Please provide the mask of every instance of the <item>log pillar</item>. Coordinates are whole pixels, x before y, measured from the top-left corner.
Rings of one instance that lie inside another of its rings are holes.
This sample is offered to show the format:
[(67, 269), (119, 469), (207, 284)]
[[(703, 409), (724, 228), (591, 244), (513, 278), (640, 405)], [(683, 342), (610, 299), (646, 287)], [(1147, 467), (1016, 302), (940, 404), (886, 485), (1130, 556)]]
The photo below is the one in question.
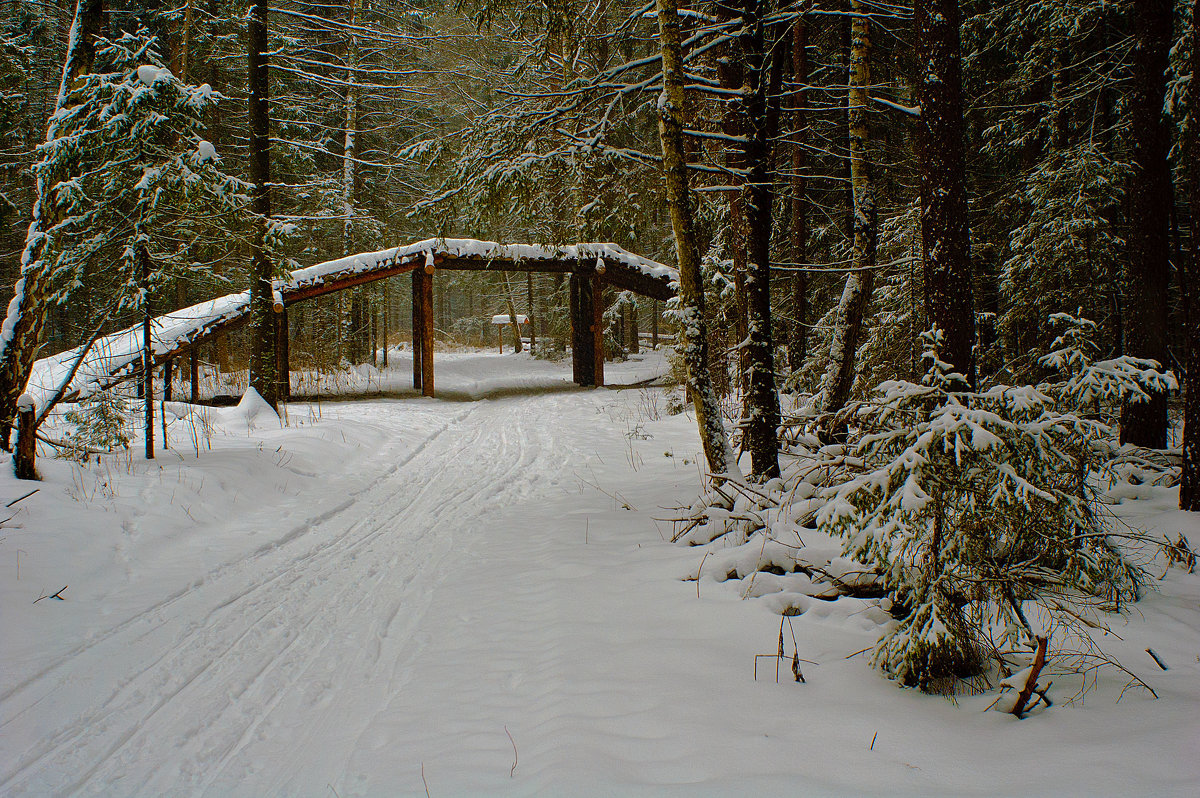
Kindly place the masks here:
[(199, 344), (193, 341), (190, 347), (190, 401), (194, 404), (198, 403), (199, 399), (199, 388), (198, 384), (199, 368)]
[(659, 302), (656, 298), (652, 303), (651, 316), (651, 339), (652, 349), (657, 350), (659, 343)]
[(628, 318), (630, 330), (629, 331), (629, 350), (631, 354), (636, 354), (640, 353), (640, 335), (636, 300), (629, 305), (629, 314)]
[(419, 268), (412, 272), (412, 345), (413, 367), (413, 388), (418, 391), (422, 390), (423, 372), (422, 357), (424, 349), (422, 340), (424, 331), (424, 324), (421, 317), (423, 308), (422, 291), (422, 280), (423, 270)]
[(604, 367), (605, 357), (604, 334), (604, 321), (603, 317), (606, 305), (604, 297), (605, 290), (601, 273), (597, 273), (592, 283), (593, 294), (592, 301), (592, 323), (591, 328), (592, 338), (593, 368), (594, 380), (592, 384), (597, 387), (602, 387), (604, 383)]
[(276, 311), (276, 333), (275, 348), (276, 354), (277, 396), (280, 401), (290, 401), (290, 354), (288, 313), (285, 306)]
[(26, 394), (22, 394), (18, 401), (18, 430), (16, 444), (14, 450), (14, 468), (16, 478), (24, 480), (39, 480), (40, 478), (35, 466), (36, 454), (36, 410), (32, 397)]
[(433, 290), (433, 264), (428, 264), (413, 271), (413, 330), (414, 388), (421, 391), (425, 396), (433, 397), (434, 393), (433, 353), (434, 335)]
[(569, 287), (572, 348), (573, 379), (579, 385), (586, 387), (603, 386), (603, 314), (602, 283), (599, 275), (591, 268), (579, 266), (571, 273)]
[(164, 383), (163, 401), (173, 401), (173, 381), (174, 371), (172, 358), (166, 358), (163, 364), (162, 371)]

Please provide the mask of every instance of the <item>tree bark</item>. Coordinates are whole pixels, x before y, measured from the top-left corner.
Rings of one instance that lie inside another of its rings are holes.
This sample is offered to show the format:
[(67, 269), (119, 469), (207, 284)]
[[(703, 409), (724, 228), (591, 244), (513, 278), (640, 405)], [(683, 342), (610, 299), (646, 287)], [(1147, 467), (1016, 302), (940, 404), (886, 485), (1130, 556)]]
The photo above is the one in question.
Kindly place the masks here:
[[(41, 341), (47, 312), (53, 289), (51, 282), (52, 269), (45, 261), (49, 241), (47, 233), (61, 219), (54, 187), (67, 176), (62, 169), (42, 168), (37, 170), (33, 215), (21, 259), (21, 275), (15, 286), (0, 336), (0, 444), (8, 450), (12, 424), (17, 412), (17, 402), (26, 385)], [(56, 112), (68, 106), (72, 89), (80, 77), (91, 70), (95, 52), (95, 40), (104, 30), (104, 5), (102, 0), (77, 0), (56, 106)], [(58, 113), (49, 120), (47, 140), (58, 137)]]
[(660, 99), (658, 124), (666, 194), (675, 241), (680, 278), (679, 300), (680, 340), (686, 374), (688, 392), (695, 409), (699, 434), (709, 470), (714, 477), (741, 478), (724, 429), (717, 400), (707, 373), (708, 352), (707, 331), (704, 315), (704, 295), (691, 201), (688, 191), (688, 178), (684, 140), (685, 84), (677, 0), (656, 0), (664, 85)]
[(807, 212), (806, 174), (808, 163), (808, 147), (807, 91), (805, 87), (809, 78), (809, 70), (807, 53), (808, 23), (803, 15), (794, 22), (792, 33), (792, 67), (793, 89), (791, 95), (793, 106), (793, 131), (791, 153), (791, 224), (789, 230), (789, 246), (791, 259), (798, 269), (791, 276), (792, 316), (788, 340), (788, 363), (794, 373), (802, 368), (807, 355), (807, 313), (808, 297), (807, 274), (803, 269), (807, 261), (808, 217)]
[(857, 349), (860, 343), (864, 317), (873, 292), (877, 234), (877, 214), (868, 148), (870, 130), (868, 123), (870, 74), (871, 24), (862, 0), (852, 0), (852, 9), (855, 13), (851, 23), (848, 105), (849, 167), (853, 199), (852, 218), (853, 238), (852, 265), (855, 269), (848, 276), (836, 315), (830, 350), (830, 361), (823, 377), (820, 393), (822, 408), (827, 411), (839, 411), (849, 399), (854, 380)]
[(144, 425), (145, 455), (146, 459), (154, 459), (154, 413), (153, 380), (154, 358), (152, 346), (152, 314), (149, 297), (150, 258), (144, 244), (139, 241), (135, 246), (135, 257), (138, 259), (142, 293), (141, 303), (143, 336), (142, 357), (142, 397), (144, 401)]
[(917, 76), (919, 106), (918, 145), (922, 239), (925, 253), (924, 277), (929, 305), (928, 316), (944, 335), (939, 356), (964, 377), (963, 389), (972, 389), (976, 386), (975, 327), (965, 167), (959, 0), (915, 0), (914, 15), (916, 34), (916, 61), (923, 73)]
[(764, 3), (759, 0), (746, 0), (743, 15), (742, 51), (746, 62), (745, 109), (745, 138), (742, 162), (748, 170), (742, 191), (747, 237), (747, 327), (745, 351), (747, 386), (744, 402), (747, 448), (751, 455), (753, 476), (763, 480), (779, 476), (777, 431), (780, 421), (779, 398), (775, 385), (771, 303), (770, 244), (773, 218), (774, 142), (778, 130), (780, 89), (783, 60), (778, 54), (780, 42), (769, 40)]
[(1188, 90), (1188, 123), (1182, 137), (1183, 157), (1181, 161), (1183, 178), (1191, 211), (1192, 223), (1190, 256), (1180, 266), (1183, 271), (1181, 285), (1184, 303), (1185, 389), (1183, 441), (1183, 462), (1179, 505), (1182, 510), (1200, 512), (1200, 45), (1200, 0), (1193, 0), (1191, 11), (1192, 52), (1190, 60), (1192, 80)]
[[(1131, 9), (1134, 31), (1129, 105), (1132, 137), (1133, 170), (1128, 191), (1129, 222), (1128, 254), (1123, 283), (1123, 312), (1124, 354), (1156, 360), (1166, 369), (1168, 358), (1169, 223), (1172, 204), (1172, 191), (1168, 157), (1170, 134), (1163, 110), (1168, 53), (1172, 43), (1172, 0), (1133, 0)], [(1121, 442), (1155, 448), (1167, 446), (1167, 395), (1153, 390), (1149, 401), (1125, 403), (1121, 417)]]
[(250, 384), (273, 409), (278, 405), (272, 280), (274, 271), (267, 240), (271, 214), (269, 145), (268, 0), (253, 0), (248, 24), (249, 130), (249, 150), (252, 208), (257, 218), (251, 246), (251, 282), (250, 287), (251, 333)]

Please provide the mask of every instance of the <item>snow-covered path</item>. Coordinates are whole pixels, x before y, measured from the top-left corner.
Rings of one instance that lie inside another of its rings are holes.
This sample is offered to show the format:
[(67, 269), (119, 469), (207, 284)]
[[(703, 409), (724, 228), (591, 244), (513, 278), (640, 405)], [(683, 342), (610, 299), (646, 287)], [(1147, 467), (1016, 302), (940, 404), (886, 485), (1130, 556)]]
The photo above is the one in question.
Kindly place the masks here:
[[(694, 421), (660, 414), (661, 392), (567, 389), (481, 401), (383, 400), (290, 407), (288, 428), (219, 431), (211, 450), (180, 443), (154, 461), (86, 468), (45, 460), (46, 481), (0, 531), (0, 795), (213, 796), (516, 796), (1191, 795), (1200, 773), (1194, 747), (1200, 636), (1195, 631), (1198, 579), (1174, 572), (1119, 631), (1121, 656), (1154, 680), (1160, 702), (1134, 690), (1114, 704), (1123, 680), (1109, 681), (1083, 704), (1063, 705), (1077, 687), (1065, 682), (1055, 710), (1025, 721), (982, 710), (990, 695), (950, 703), (895, 689), (856, 655), (878, 636), (876, 623), (833, 602), (819, 602), (793, 622), (808, 684), (753, 677), (753, 654), (774, 651), (781, 618), (708, 575), (699, 585), (679, 579), (697, 566), (697, 552), (661, 542), (653, 520), (672, 499), (693, 497), (699, 485)], [(1150, 645), (1172, 666), (1167, 672), (1142, 671)], [(26, 485), (0, 479), (0, 504), (26, 491)], [(66, 601), (35, 600), (67, 584)]]
[[(262, 794), (277, 789), (289, 794), (334, 779), (355, 750), (370, 748), (393, 697), (402, 696), (431, 634), (425, 617), (436, 588), (448, 580), (469, 578), (461, 572), (473, 537), (487, 534), (496, 514), (510, 504), (561, 490), (560, 481), (579, 454), (570, 440), (554, 434), (556, 411), (565, 398), (546, 396), (432, 408), (436, 419), (408, 452), (394, 440), (384, 441), (358, 472), (366, 486), (341, 497), (334, 483), (326, 496), (303, 495), (316, 512), (247, 555), (220, 564), (186, 587), (93, 636), (2, 695), (5, 725), (36, 714), (46, 735), (30, 744), (0, 781), (2, 793), (74, 792), (163, 794), (197, 792)], [(383, 403), (373, 420), (395, 440), (412, 425), (411, 412), (401, 412), (398, 404)], [(274, 527), (280, 509), (269, 500), (261, 513), (242, 516), (233, 523), (245, 529)], [(100, 683), (93, 670), (100, 662), (124, 669)]]

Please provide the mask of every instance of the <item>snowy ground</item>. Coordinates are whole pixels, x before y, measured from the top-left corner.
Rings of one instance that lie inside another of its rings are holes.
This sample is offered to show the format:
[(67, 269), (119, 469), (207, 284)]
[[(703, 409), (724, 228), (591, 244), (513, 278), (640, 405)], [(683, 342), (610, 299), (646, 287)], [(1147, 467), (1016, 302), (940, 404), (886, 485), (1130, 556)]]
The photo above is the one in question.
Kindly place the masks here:
[[(439, 357), (437, 386), (495, 398), (470, 402), (405, 398), (290, 406), (286, 428), (227, 409), (215, 416), (211, 446), (177, 420), (173, 448), (153, 461), (118, 456), (86, 468), (45, 458), (40, 492), (13, 505), (0, 533), (0, 795), (430, 796), (497, 795), (1194, 795), (1200, 769), (1200, 577), (1172, 571), (1130, 617), (1115, 619), (1111, 650), (1159, 691), (1160, 701), (1134, 689), (1114, 703), (1127, 677), (1106, 672), (1082, 700), (1066, 704), (1081, 685), (1055, 681), (1056, 707), (1022, 721), (983, 709), (994, 695), (948, 701), (894, 688), (853, 653), (872, 644), (879, 627), (831, 602), (792, 620), (807, 683), (775, 682), (773, 664), (754, 669), (753, 653), (774, 653), (780, 620), (762, 601), (743, 601), (728, 583), (680, 581), (697, 563), (697, 551), (665, 542), (670, 505), (691, 500), (699, 489), (695, 427), (689, 416), (665, 416), (666, 399), (658, 389), (572, 391), (566, 362), (551, 386), (546, 364), (515, 356)], [(1147, 488), (1146, 498), (1122, 506), (1125, 517), (1170, 531), (1196, 527), (1170, 508), (1173, 492)], [(650, 358), (607, 370), (612, 381), (637, 382), (659, 361)], [(28, 491), (0, 462), (0, 498), (8, 502)], [(1159, 671), (1144, 648), (1151, 646), (1171, 670)]]

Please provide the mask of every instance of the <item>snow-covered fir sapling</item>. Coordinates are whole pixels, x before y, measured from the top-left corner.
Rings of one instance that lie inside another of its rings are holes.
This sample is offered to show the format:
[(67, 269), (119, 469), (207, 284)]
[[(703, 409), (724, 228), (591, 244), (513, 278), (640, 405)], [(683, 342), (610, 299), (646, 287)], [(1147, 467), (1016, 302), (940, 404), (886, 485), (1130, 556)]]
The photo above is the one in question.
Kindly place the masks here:
[(100, 391), (82, 401), (64, 415), (64, 419), (74, 427), (66, 441), (72, 446), (59, 451), (62, 457), (82, 462), (95, 450), (107, 451), (128, 448), (131, 441), (128, 428), (129, 409), (124, 399), (112, 391)]
[(920, 384), (894, 380), (879, 384), (877, 400), (859, 406), (852, 420), (851, 453), (864, 464), (859, 474), (827, 490), (817, 523), (827, 532), (844, 540), (844, 553), (882, 573), (896, 621), (882, 637), (874, 653), (874, 664), (901, 684), (938, 692), (958, 678), (984, 673), (988, 660), (1006, 649), (1035, 645), (1037, 632), (1028, 621), (1027, 602), (1041, 603), (1052, 611), (1098, 598), (1113, 606), (1137, 597), (1142, 577), (1111, 540), (1087, 477), (1094, 464), (1094, 443), (1110, 434), (1104, 423), (1073, 412), (1079, 403), (1116, 391), (1137, 392), (1136, 381), (1151, 379), (1143, 370), (1080, 361), (1077, 348), (1059, 355), (1075, 372), (1051, 391), (1031, 386), (996, 386), (981, 392), (955, 392), (951, 367), (937, 356), (942, 334), (935, 330), (922, 335), (928, 371)]

